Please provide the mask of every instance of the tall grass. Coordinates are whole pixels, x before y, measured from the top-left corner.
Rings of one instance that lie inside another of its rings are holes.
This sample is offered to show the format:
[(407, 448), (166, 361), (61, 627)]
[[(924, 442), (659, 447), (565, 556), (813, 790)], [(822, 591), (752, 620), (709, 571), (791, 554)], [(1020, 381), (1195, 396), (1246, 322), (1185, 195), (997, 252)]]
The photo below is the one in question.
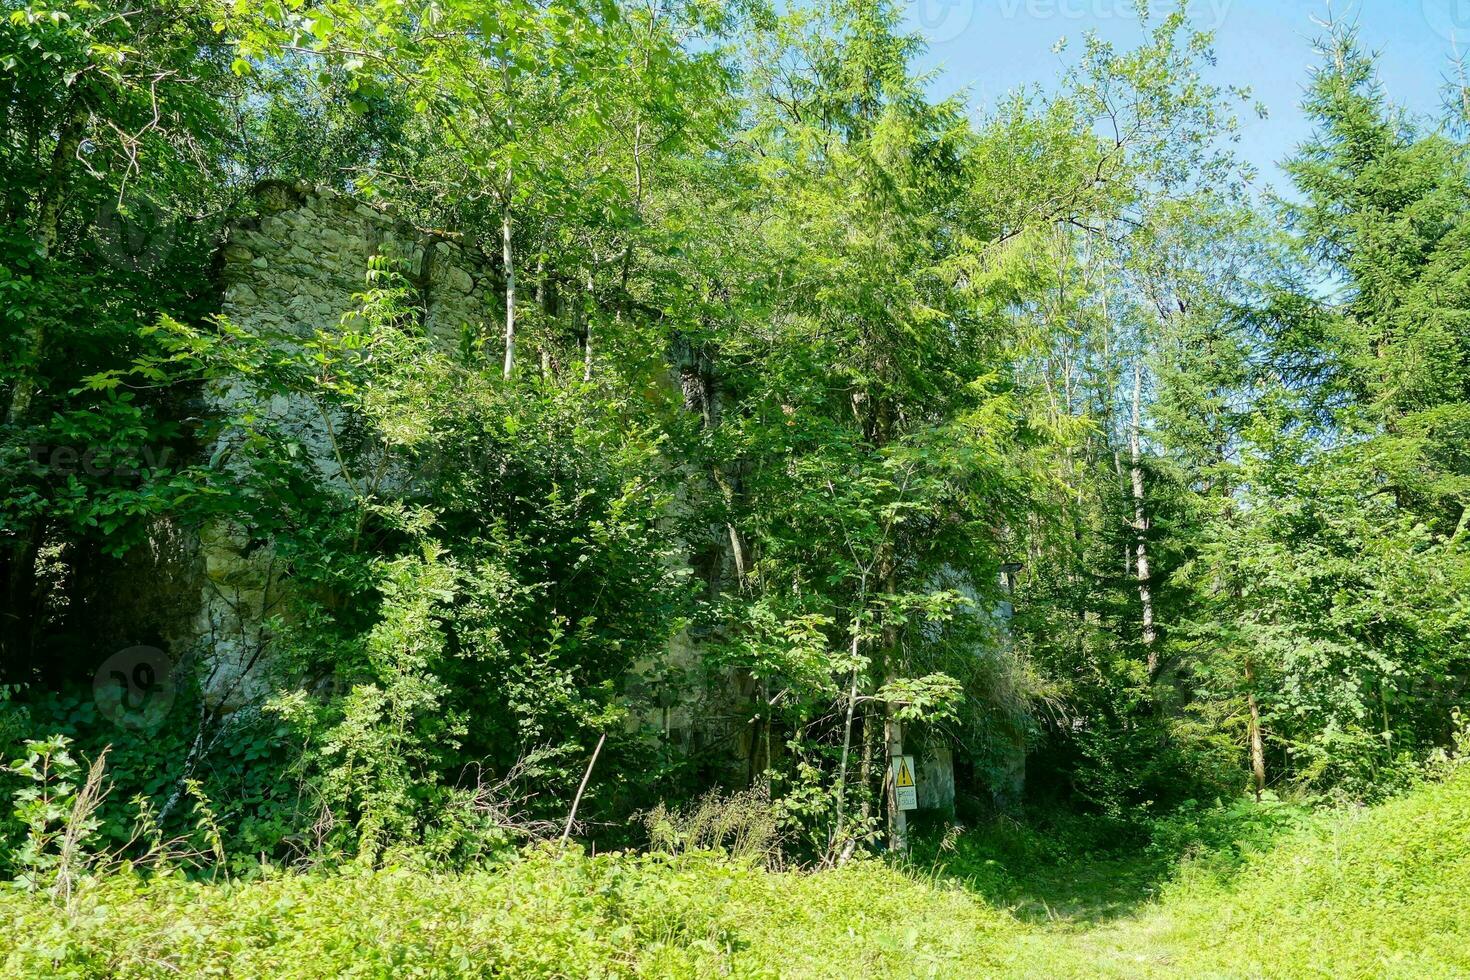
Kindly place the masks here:
[[(995, 862), (997, 878), (968, 887), (942, 869), (919, 874), (871, 859), (815, 874), (762, 868), (757, 861), (773, 847), (767, 808), (759, 798), (710, 797), (684, 814), (656, 810), (648, 817), (665, 850), (593, 855), (551, 844), (530, 847), (508, 863), (466, 874), (435, 873), (422, 867), (346, 868), (298, 873), (265, 870), (255, 880), (204, 882), (166, 868), (144, 877), (125, 868), (78, 878), (67, 917), (44, 892), (0, 892), (0, 977), (49, 977), (366, 976), (689, 977), (1445, 977), (1470, 975), (1470, 770), (1463, 767), (1444, 781), (1372, 810), (1346, 811), (1270, 827), (1256, 814), (1211, 813), (1183, 817), (1149, 849), (1103, 848), (1076, 833), (1053, 845), (1017, 827), (993, 847), (961, 839), (950, 853)], [(1162, 860), (1169, 875), (1120, 914), (1059, 923), (1043, 918), (1023, 922), (995, 896), (1119, 876), (1129, 867), (1156, 869)], [(1236, 847), (1231, 825), (1253, 828), (1251, 846)]]

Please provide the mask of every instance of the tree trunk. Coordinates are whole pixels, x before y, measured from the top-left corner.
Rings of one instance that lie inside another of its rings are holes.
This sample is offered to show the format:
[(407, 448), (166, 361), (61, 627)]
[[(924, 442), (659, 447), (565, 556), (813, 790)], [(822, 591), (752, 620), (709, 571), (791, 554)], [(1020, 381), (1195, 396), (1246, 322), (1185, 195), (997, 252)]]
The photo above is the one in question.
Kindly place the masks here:
[(510, 200), (510, 188), (508, 179), (506, 196), (503, 207), (501, 227), (502, 237), (502, 256), (505, 279), (505, 348), (503, 370), (503, 378), (509, 379), (514, 369), (515, 357), (515, 323), (516, 283), (512, 239), (512, 214)]
[[(865, 838), (872, 814), (871, 798), (871, 790), (877, 731), (876, 726), (871, 723), (872, 713), (865, 709), (861, 715), (861, 733), (862, 753), (859, 765), (859, 782), (864, 791), (858, 814), (858, 824), (862, 827)], [(842, 864), (851, 859), (860, 841), (860, 837), (854, 834), (849, 836), (843, 847), (838, 863)]]
[(600, 735), (573, 800), (560, 842), (565, 845), (575, 825), (576, 815), (592, 772), (606, 738), (606, 732), (600, 733)]
[(1135, 536), (1135, 571), (1141, 608), (1142, 640), (1146, 651), (1148, 676), (1152, 679), (1158, 668), (1157, 636), (1155, 624), (1151, 577), (1147, 545), (1148, 519), (1146, 506), (1140, 430), (1141, 424), (1141, 361), (1135, 360), (1133, 368), (1132, 414), (1130, 428), (1130, 471), (1134, 513), (1133, 528)]
[(885, 794), (889, 811), (890, 851), (906, 855), (908, 848), (907, 823), (906, 811), (899, 807), (893, 777), (892, 760), (903, 755), (903, 722), (897, 718), (897, 708), (891, 704), (886, 706), (884, 732), (889, 764), (884, 771)]
[(1247, 660), (1245, 668), (1245, 678), (1247, 686), (1248, 734), (1254, 793), (1257, 803), (1261, 801), (1266, 782), (1266, 775), (1263, 739), (1260, 720), (1260, 712), (1254, 689), (1254, 674), (1251, 664)]
[[(732, 558), (735, 564), (737, 583), (743, 591), (747, 586), (747, 566), (746, 551), (740, 534), (733, 522), (727, 521), (726, 528), (730, 545)], [(728, 511), (733, 511), (735, 503), (735, 491), (717, 465), (712, 465), (711, 470), (712, 476), (722, 496)]]
[(584, 382), (592, 381), (593, 365), (593, 344), (592, 311), (591, 307), (594, 283), (591, 273), (589, 272), (586, 283), (587, 296), (586, 307), (582, 310), (583, 324), (584, 354), (583, 377)]
[[(536, 281), (534, 298), (538, 316), (544, 318), (549, 312), (547, 298), (545, 264), (544, 257), (538, 258), (536, 269)], [(541, 374), (543, 378), (550, 378), (552, 373), (552, 359), (549, 344), (549, 338), (543, 329), (539, 345)]]
[[(829, 843), (827, 861), (832, 862), (840, 847), (844, 846), (846, 781), (858, 694), (859, 670), (855, 664), (851, 672), (844, 727), (844, 735), (837, 781), (833, 829)], [(859, 636), (855, 629), (851, 644), (851, 655), (856, 658), (859, 646)]]
[[(903, 755), (903, 723), (898, 717), (898, 707), (891, 703), (885, 703), (884, 736), (887, 752), (884, 781), (886, 798), (889, 811), (890, 850), (903, 854), (908, 851), (907, 812), (899, 807), (893, 777), (892, 760)], [(890, 623), (886, 623), (882, 632), (885, 684), (896, 679), (895, 671), (899, 650), (898, 630)], [(884, 577), (884, 586), (887, 594), (894, 595), (897, 591), (896, 576), (889, 561), (889, 568)]]

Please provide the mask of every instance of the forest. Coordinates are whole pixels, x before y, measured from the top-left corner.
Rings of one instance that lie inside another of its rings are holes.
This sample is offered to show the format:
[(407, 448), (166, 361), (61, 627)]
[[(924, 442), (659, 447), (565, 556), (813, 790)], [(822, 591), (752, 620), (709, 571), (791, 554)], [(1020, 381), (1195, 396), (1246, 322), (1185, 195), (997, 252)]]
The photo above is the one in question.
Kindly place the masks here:
[(1225, 74), (1188, 4), (1138, 3), (1132, 46), (1087, 31), (1057, 44), (1053, 84), (939, 98), (896, 0), (0, 0), (0, 880), (0, 973), (9, 976), (1470, 976), (1470, 716), (1470, 192), (1470, 78), (1446, 43), (1442, 111), (1427, 116), (1392, 98), (1352, 16), (1323, 16), (1298, 98), (1310, 128), (1271, 188), (1240, 151), (1243, 130), (1267, 117), (1258, 93)]

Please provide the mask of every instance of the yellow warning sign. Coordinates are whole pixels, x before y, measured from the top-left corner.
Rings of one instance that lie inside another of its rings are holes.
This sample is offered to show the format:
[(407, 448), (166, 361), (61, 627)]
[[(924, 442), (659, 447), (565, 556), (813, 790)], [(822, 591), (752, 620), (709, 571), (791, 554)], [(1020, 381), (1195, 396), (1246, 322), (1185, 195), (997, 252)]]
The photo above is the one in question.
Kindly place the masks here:
[(915, 769), (912, 755), (891, 756), (890, 761), (895, 806), (900, 810), (912, 810), (917, 808), (917, 790), (915, 780)]

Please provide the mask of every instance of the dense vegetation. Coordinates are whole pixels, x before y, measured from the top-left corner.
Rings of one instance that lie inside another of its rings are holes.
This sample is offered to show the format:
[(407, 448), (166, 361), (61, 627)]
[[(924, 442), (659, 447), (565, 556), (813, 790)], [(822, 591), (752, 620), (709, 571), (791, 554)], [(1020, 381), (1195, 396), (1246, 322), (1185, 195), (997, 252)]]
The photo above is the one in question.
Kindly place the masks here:
[[(231, 974), (274, 977), (527, 975), (568, 976), (1322, 977), (1459, 976), (1470, 970), (1470, 903), (1463, 885), (1470, 868), (1470, 841), (1462, 827), (1470, 790), (1463, 767), (1459, 776), (1374, 809), (1318, 815), (1279, 805), (1210, 816), (1177, 816), (1154, 826), (1146, 846), (1127, 852), (1098, 850), (1101, 828), (1086, 822), (1044, 833), (999, 825), (978, 829), (932, 864), (928, 854), (903, 870), (865, 859), (817, 875), (763, 870), (749, 860), (704, 852), (680, 855), (537, 850), (492, 871), (448, 875), (403, 867), (276, 875), (226, 884), (111, 876), (78, 902), (69, 922), (44, 898), (13, 893), (0, 897), (0, 914), (27, 943), (0, 960), (9, 975), (140, 977)], [(1185, 852), (1192, 856), (1173, 877), (1158, 877), (1159, 867)]]
[[(384, 959), (366, 972), (510, 968), (551, 973), (854, 972), (1161, 970), (1232, 973), (1301, 960), (1334, 924), (1386, 907), (1339, 963), (1344, 974), (1470, 970), (1456, 945), (1409, 939), (1463, 929), (1463, 778), (1357, 818), (1308, 816), (1307, 803), (1377, 803), (1439, 774), (1456, 751), (1470, 662), (1470, 176), (1461, 90), (1443, 120), (1413, 118), (1388, 100), (1350, 26), (1327, 25), (1305, 97), (1314, 135), (1288, 160), (1285, 197), (1264, 194), (1232, 149), (1251, 94), (1212, 77), (1211, 41), (1178, 13), (1144, 20), (1136, 50), (1085, 37), (1056, 86), (980, 107), (932, 98), (886, 0), (821, 0), (805, 4), (543, 0), (90, 0), (0, 3), (0, 412), (0, 747), (13, 762), (0, 777), (0, 871), (27, 892), (6, 899), (18, 970), (144, 975), (237, 959), (244, 974), (331, 974), (369, 942)], [(429, 336), (406, 255), (375, 256), (339, 326), (306, 337), (244, 329), (221, 315), (216, 254), (226, 227), (251, 215), (266, 178), (329, 187), (456, 238), (495, 270), (496, 302), (453, 343)], [(910, 848), (886, 775), (888, 754), (942, 744), (955, 755), (957, 813), (926, 814), (915, 848), (997, 902), (1014, 906), (1033, 885), (1006, 878), (1004, 811), (1063, 828), (1015, 844), (1058, 857), (1085, 825), (1097, 851), (1152, 854), (1118, 873), (1168, 877), (1194, 826), (1243, 835), (1308, 824), (1279, 849), (1244, 858), (1222, 838), (1193, 847), (1249, 872), (1172, 878), (1135, 964), (1098, 932), (1065, 947), (949, 884), (915, 881), (867, 856)], [(282, 600), (250, 635), (270, 691), (243, 707), (210, 691), (214, 636), (172, 650), (176, 695), (143, 724), (123, 728), (92, 688), (97, 666), (122, 647), (167, 644), (167, 559), (218, 537), (271, 557)], [(330, 479), (293, 418), (271, 405), (308, 411), (331, 439)], [(1257, 930), (1250, 945), (1206, 937), (1211, 915)], [(712, 846), (747, 852), (744, 864), (707, 857)], [(945, 837), (953, 817), (992, 829)], [(603, 856), (546, 843), (575, 836)], [(352, 929), (319, 931), (350, 906)]]

